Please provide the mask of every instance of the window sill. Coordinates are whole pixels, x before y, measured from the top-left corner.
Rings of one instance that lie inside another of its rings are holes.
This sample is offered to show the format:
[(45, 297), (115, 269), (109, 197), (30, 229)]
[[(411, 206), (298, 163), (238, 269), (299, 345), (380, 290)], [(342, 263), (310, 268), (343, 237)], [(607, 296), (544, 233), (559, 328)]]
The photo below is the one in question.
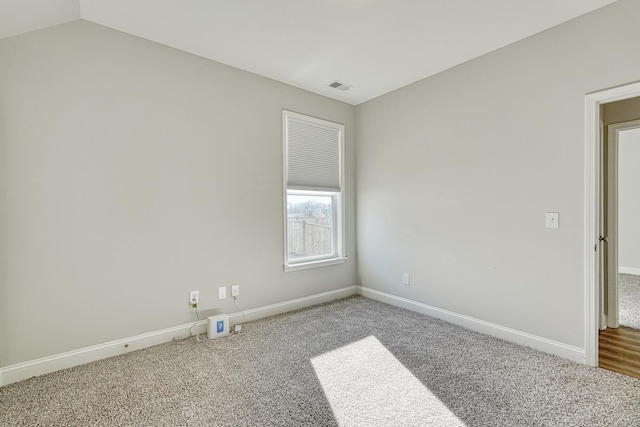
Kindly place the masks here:
[(329, 259), (306, 262), (297, 263), (283, 266), (285, 272), (291, 272), (295, 271), (322, 267), (344, 263), (347, 259), (347, 257), (342, 257), (340, 258), (333, 258)]

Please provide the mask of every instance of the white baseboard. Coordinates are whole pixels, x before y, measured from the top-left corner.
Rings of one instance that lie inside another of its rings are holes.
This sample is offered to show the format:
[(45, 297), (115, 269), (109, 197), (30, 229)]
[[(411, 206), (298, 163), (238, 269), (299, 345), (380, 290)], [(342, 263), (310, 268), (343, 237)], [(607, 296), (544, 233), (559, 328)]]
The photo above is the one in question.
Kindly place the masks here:
[[(207, 321), (203, 320), (196, 322), (190, 323), (92, 346), (0, 368), (0, 386), (16, 382), (36, 376), (76, 366), (171, 341), (175, 337), (188, 335), (189, 328), (193, 327), (193, 333), (206, 333)], [(350, 296), (357, 293), (357, 286), (352, 286), (266, 306), (247, 310), (243, 312), (229, 314), (230, 324), (237, 324), (243, 321), (250, 321)]]
[(107, 358), (171, 341), (174, 337), (185, 336), (189, 334), (189, 328), (193, 327), (193, 333), (206, 333), (206, 320), (200, 321), (112, 341), (67, 352), (41, 358), (0, 368), (0, 386), (16, 382), (33, 377)]
[(620, 266), (619, 269), (619, 273), (625, 274), (636, 275), (640, 275), (640, 268), (630, 267), (624, 267)]
[(441, 319), (466, 328), (525, 346), (547, 353), (555, 355), (580, 363), (585, 364), (585, 349), (569, 345), (506, 327), (418, 302), (365, 287), (359, 286), (358, 293), (366, 297)]

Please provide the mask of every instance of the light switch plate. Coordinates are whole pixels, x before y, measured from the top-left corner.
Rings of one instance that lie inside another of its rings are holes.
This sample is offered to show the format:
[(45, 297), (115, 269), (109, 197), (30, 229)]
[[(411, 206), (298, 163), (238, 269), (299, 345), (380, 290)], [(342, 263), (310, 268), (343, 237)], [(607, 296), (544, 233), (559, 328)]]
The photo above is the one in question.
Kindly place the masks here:
[(227, 295), (227, 291), (226, 286), (222, 286), (224, 287), (219, 287), (219, 299), (226, 299)]
[(559, 228), (559, 213), (557, 212), (547, 212), (546, 215), (546, 228)]

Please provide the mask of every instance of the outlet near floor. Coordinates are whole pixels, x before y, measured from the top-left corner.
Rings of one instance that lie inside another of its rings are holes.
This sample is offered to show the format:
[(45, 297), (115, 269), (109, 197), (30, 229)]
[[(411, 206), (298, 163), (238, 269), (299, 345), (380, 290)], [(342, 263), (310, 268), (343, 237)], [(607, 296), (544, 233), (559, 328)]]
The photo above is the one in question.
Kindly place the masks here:
[(226, 286), (221, 286), (223, 287), (219, 287), (219, 299), (226, 299), (227, 295), (227, 291)]
[(235, 297), (239, 295), (240, 291), (239, 289), (239, 285), (237, 284), (233, 284), (235, 285), (231, 285), (231, 296)]
[(402, 284), (408, 286), (410, 285), (410, 274), (408, 273), (404, 273), (402, 277)]
[(192, 291), (190, 292), (189, 303), (190, 305), (199, 303), (199, 291)]

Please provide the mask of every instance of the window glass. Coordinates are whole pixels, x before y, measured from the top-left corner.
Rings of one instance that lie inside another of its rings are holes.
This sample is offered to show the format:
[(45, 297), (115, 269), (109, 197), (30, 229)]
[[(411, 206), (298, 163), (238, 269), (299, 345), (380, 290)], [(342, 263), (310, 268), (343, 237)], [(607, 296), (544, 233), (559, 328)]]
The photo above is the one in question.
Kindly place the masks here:
[(293, 194), (289, 193), (287, 199), (288, 256), (290, 260), (305, 258), (320, 258), (330, 256), (334, 256), (335, 252), (334, 208), (334, 202), (335, 196), (303, 194)]

